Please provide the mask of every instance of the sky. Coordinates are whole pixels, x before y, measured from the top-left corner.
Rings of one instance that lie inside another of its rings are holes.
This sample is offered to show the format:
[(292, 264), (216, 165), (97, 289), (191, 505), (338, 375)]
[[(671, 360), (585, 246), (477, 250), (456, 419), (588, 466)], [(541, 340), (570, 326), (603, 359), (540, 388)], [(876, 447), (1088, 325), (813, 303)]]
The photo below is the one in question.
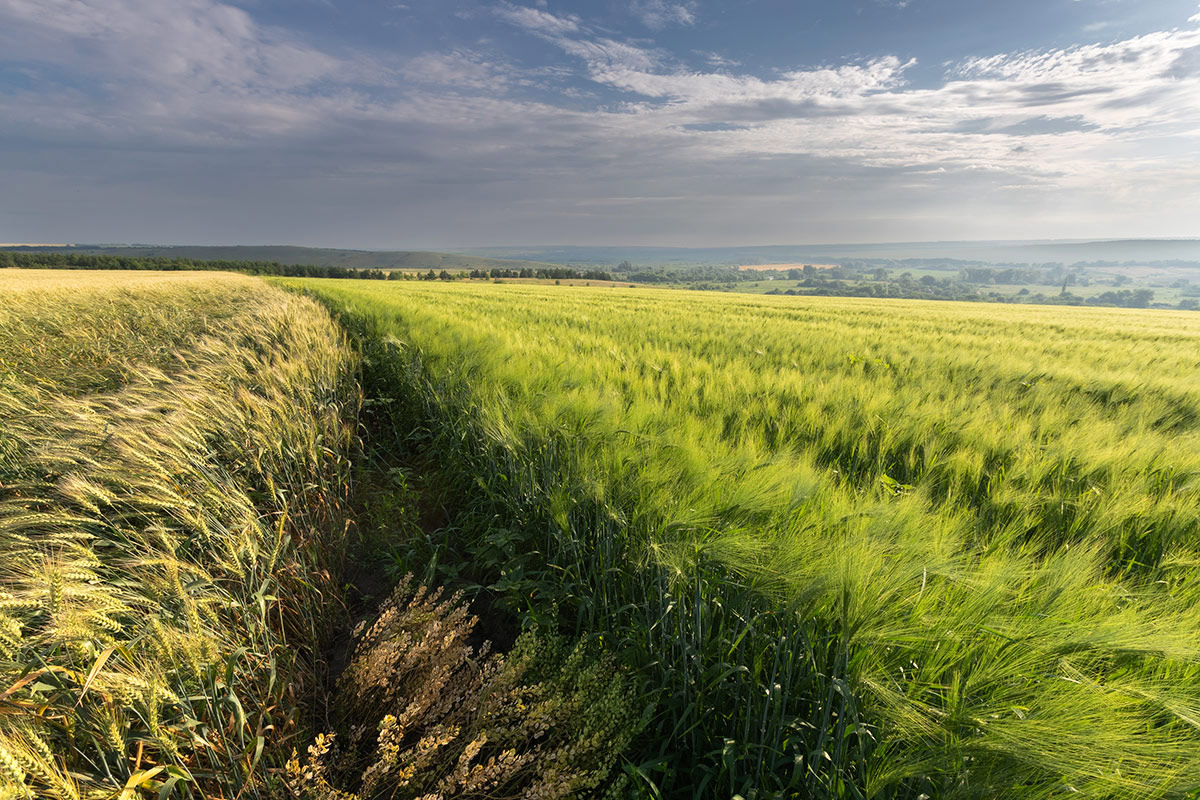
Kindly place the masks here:
[(1200, 8), (1194, 0), (226, 0), (0, 0), (0, 242), (287, 244), (374, 249), (433, 249), (536, 244), (704, 246), (890, 241), (1200, 236)]

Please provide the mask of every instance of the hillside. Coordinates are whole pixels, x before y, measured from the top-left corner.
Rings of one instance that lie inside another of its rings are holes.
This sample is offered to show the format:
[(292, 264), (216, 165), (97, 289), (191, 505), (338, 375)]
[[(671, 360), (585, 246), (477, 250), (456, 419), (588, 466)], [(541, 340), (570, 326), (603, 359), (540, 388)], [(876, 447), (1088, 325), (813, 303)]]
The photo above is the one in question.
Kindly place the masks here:
[(734, 264), (747, 265), (789, 262), (826, 263), (854, 259), (954, 259), (995, 263), (1021, 263), (1103, 261), (1150, 263), (1164, 261), (1200, 261), (1200, 239), (1143, 239), (1138, 240), (970, 241), (785, 245), (697, 248), (677, 247), (612, 246), (581, 247), (569, 246), (475, 248), (463, 251), (476, 256), (547, 260), (566, 263), (615, 264), (627, 259), (638, 265)]
[(252, 261), (368, 269), (458, 270), (533, 269), (559, 266), (551, 263), (424, 251), (383, 251), (347, 250), (290, 246), (107, 246), (77, 245), (62, 247), (38, 247), (0, 248), (26, 252), (52, 252), (154, 258), (186, 258), (208, 261)]

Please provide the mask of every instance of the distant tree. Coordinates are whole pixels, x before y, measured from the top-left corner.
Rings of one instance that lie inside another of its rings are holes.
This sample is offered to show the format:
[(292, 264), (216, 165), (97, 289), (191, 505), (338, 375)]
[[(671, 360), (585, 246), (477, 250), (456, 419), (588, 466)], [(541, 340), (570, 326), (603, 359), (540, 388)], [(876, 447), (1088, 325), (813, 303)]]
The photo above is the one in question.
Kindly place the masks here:
[(1087, 299), (1088, 304), (1107, 305), (1137, 308), (1144, 308), (1149, 306), (1153, 299), (1154, 294), (1153, 290), (1145, 289), (1134, 290), (1122, 289), (1115, 291), (1109, 291)]

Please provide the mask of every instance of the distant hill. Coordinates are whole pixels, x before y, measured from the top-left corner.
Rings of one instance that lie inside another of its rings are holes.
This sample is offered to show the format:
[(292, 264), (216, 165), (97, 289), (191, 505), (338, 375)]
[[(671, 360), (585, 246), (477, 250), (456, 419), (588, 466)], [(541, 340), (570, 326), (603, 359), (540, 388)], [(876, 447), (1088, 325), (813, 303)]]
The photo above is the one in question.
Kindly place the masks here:
[(337, 266), (354, 269), (470, 270), (554, 268), (561, 265), (552, 263), (425, 251), (376, 251), (332, 249), (289, 246), (127, 246), (73, 245), (69, 246), (43, 246), (0, 248), (24, 252), (60, 252), (93, 255), (107, 255), (138, 258), (187, 258), (199, 261), (254, 261), (323, 266)]
[(746, 265), (784, 263), (828, 263), (858, 259), (952, 259), (1002, 263), (1025, 263), (1103, 261), (1147, 263), (1172, 260), (1200, 262), (1200, 239), (1144, 239), (1140, 240), (1058, 240), (925, 242), (748, 246), (708, 248), (621, 246), (547, 246), (479, 248), (464, 250), (468, 255), (539, 260), (573, 264), (614, 265), (627, 259), (637, 265), (676, 265), (701, 264)]
[(4, 246), (0, 248), (23, 252), (58, 252), (135, 257), (188, 258), (203, 261), (258, 261), (364, 269), (446, 270), (543, 269), (565, 265), (611, 267), (628, 260), (636, 266), (737, 265), (760, 265), (786, 263), (828, 264), (861, 259), (951, 259), (997, 263), (1093, 262), (1098, 261), (1145, 264), (1175, 261), (1200, 262), (1200, 239), (1149, 239), (1141, 240), (1067, 240), (981, 241), (784, 245), (707, 248), (623, 246), (539, 246), (466, 249), (455, 253), (420, 251), (379, 251), (281, 246), (166, 246), (138, 245)]

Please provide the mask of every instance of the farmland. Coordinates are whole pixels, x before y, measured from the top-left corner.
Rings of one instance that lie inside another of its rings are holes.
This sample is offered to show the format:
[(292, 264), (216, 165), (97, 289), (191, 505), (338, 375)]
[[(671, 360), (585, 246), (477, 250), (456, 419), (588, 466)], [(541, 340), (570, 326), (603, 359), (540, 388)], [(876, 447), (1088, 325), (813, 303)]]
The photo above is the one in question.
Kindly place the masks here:
[[(1200, 409), (1200, 318), (1185, 312), (738, 295), (610, 286), (270, 279), (212, 273), (19, 271), (0, 284), (0, 798), (143, 797), (667, 797), (1193, 797), (1200, 785)], [(475, 614), (504, 653), (482, 650)]]
[(891, 301), (735, 297), (641, 290), (498, 286), (360, 286), (313, 282), (300, 285), (326, 299), (365, 345), (368, 391), (392, 398), (411, 447), (442, 463), (459, 509), (453, 536), (418, 554), (424, 564), (464, 563), (529, 618), (551, 613), (577, 629), (603, 632), (657, 691), (657, 713), (638, 768), (674, 796), (798, 791), (808, 796), (1184, 796), (1198, 785), (1200, 603), (1192, 577), (1200, 552), (1200, 396), (1195, 383), (1200, 325), (1186, 314), (1092, 309), (1034, 309)]
[[(358, 356), (322, 306), (248, 277), (208, 273), (6, 271), (0, 300), (0, 798), (275, 797), (354, 798), (352, 792), (479, 797), (495, 791), (561, 798), (605, 784), (610, 767), (640, 726), (630, 704), (628, 680), (598, 645), (531, 631), (518, 636), (503, 659), (469, 640), (477, 622), (462, 596), (401, 581), (386, 597), (365, 597), (349, 582), (365, 547), (356, 521), (364, 456), (358, 436)], [(393, 512), (394, 535), (407, 520)], [(363, 625), (351, 642), (348, 630), (355, 620)]]
[(321, 610), (344, 547), (346, 487), (357, 397), (354, 381), (356, 361), (344, 338), (317, 306), (238, 276), (93, 273), (65, 278), (45, 271), (5, 275), (0, 304), (0, 665), (4, 706), (0, 721), (0, 795), (68, 798), (141, 794), (232, 796), (249, 775), (270, 765), (282, 743), (302, 735), (312, 721), (303, 701), (319, 684), (311, 646), (337, 618)]

